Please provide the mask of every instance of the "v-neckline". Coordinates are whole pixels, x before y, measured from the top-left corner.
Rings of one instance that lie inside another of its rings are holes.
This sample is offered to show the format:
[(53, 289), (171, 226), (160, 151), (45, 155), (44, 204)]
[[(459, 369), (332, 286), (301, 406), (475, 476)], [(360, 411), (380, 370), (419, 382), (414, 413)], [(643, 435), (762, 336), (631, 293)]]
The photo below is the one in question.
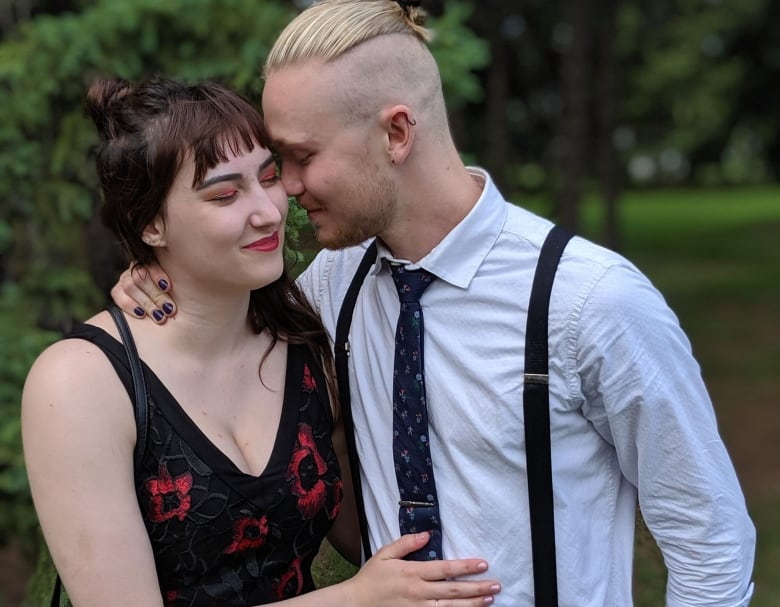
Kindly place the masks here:
[[(149, 381), (149, 391), (162, 414), (168, 418), (177, 434), (181, 434), (194, 453), (211, 467), (214, 472), (221, 471), (226, 472), (235, 478), (255, 480), (278, 473), (280, 463), (286, 468), (296, 435), (294, 431), (298, 411), (293, 399), (295, 392), (295, 367), (300, 364), (300, 357), (292, 355), (296, 345), (288, 344), (282, 411), (279, 420), (272, 449), (264, 468), (256, 475), (242, 470), (225, 452), (221, 450), (197, 424), (151, 368), (142, 361), (143, 368)], [(288, 428), (294, 428), (286, 433)]]

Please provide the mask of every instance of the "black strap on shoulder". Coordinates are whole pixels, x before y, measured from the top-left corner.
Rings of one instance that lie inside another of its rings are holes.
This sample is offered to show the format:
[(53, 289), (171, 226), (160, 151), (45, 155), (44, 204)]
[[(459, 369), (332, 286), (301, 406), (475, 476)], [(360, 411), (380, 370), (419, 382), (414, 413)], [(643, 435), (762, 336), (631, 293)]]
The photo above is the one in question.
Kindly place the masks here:
[[(137, 469), (140, 465), (146, 445), (148, 422), (148, 397), (142, 367), (132, 335), (123, 314), (119, 308), (112, 304), (108, 309), (119, 331), (127, 356), (132, 376), (134, 405), (137, 430), (137, 441), (134, 453), (134, 463)], [(59, 607), (61, 602), (62, 584), (58, 573), (55, 580), (50, 603), (51, 607)]]
[(558, 226), (554, 226), (546, 238), (541, 250), (531, 291), (526, 331), (524, 385), (523, 401), (533, 565), (535, 606), (540, 607), (553, 607), (558, 605), (552, 479), (548, 371), (548, 319), (550, 295), (557, 267), (563, 251), (572, 235)]
[(137, 441), (135, 452), (134, 461), (136, 468), (140, 468), (141, 462), (146, 445), (148, 429), (148, 396), (140, 360), (131, 332), (123, 313), (117, 306), (112, 304), (108, 309), (118, 329), (128, 357), (133, 383), (137, 431)]
[(61, 579), (57, 573), (55, 581), (50, 604), (50, 607), (60, 607), (61, 587)]
[(350, 355), (349, 332), (357, 296), (367, 274), (376, 259), (377, 246), (374, 240), (368, 247), (351, 282), (341, 306), (337, 323), (334, 350), (337, 381), (352, 480), (356, 501), (364, 558), (369, 560), (371, 553), (367, 523), (361, 486), (360, 469), (356, 446), (350, 394), (348, 359)]

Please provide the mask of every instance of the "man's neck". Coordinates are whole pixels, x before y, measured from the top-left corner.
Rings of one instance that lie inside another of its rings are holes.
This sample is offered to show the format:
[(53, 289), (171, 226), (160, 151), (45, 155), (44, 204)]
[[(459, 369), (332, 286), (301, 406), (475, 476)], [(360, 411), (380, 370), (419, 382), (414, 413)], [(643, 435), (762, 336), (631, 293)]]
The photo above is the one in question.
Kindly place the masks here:
[(415, 200), (413, 209), (404, 220), (396, 222), (387, 230), (378, 236), (395, 258), (417, 262), (431, 252), (471, 211), (481, 196), (485, 186), (485, 180), (482, 175), (465, 169), (462, 178), (449, 183), (446, 189)]

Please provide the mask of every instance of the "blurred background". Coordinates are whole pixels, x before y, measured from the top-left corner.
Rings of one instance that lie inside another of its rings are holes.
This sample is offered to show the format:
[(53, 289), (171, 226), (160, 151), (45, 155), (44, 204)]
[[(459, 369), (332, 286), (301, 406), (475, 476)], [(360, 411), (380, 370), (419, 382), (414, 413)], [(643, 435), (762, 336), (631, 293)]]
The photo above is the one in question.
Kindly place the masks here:
[[(488, 168), (507, 197), (631, 258), (665, 294), (691, 340), (714, 401), (724, 439), (731, 453), (758, 530), (754, 607), (780, 606), (780, 321), (780, 112), (776, 99), (780, 86), (780, 3), (768, 0), (422, 0), (438, 35), (433, 46), (444, 80), (453, 130), (466, 161)], [(20, 441), (19, 401), (26, 372), (41, 349), (106, 304), (108, 290), (125, 263), (98, 218), (99, 202), (91, 152), (97, 137), (83, 113), (83, 95), (96, 76), (144, 77), (159, 74), (187, 79), (214, 79), (233, 86), (257, 102), (263, 89), (259, 69), (277, 33), (307, 1), (277, 0), (0, 0), (0, 607), (40, 606), (49, 584), (37, 563), (46, 559), (29, 496)], [(635, 600), (637, 606), (662, 606), (665, 574), (658, 552), (640, 521), (635, 562)], [(300, 214), (290, 224), (303, 256), (299, 270), (316, 248)], [(326, 549), (318, 565), (321, 584), (349, 573)]]

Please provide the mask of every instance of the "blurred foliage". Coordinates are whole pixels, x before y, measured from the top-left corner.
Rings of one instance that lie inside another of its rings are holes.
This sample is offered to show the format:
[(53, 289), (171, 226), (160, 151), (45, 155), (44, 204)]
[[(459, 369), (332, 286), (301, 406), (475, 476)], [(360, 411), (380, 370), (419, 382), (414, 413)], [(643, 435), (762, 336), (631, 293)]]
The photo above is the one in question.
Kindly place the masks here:
[(29, 540), (36, 525), (36, 520), (29, 503), (28, 491), (20, 441), (20, 421), (18, 413), (21, 389), (28, 370), (38, 353), (58, 337), (56, 333), (35, 329), (35, 319), (33, 311), (23, 301), (24, 292), (14, 285), (5, 285), (0, 291), (0, 377), (0, 537), (19, 536), (28, 541), (25, 547), (30, 548)]
[[(468, 105), (467, 111), (453, 117), (461, 147), (477, 154), (508, 193), (535, 193), (550, 188), (555, 155), (560, 151), (559, 129), (569, 105), (575, 101), (563, 84), (563, 58), (571, 51), (577, 28), (583, 26), (588, 41), (582, 61), (581, 105), (588, 108), (587, 177), (591, 183), (599, 176), (598, 132), (606, 99), (603, 92), (607, 78), (614, 82), (614, 90), (608, 101), (617, 107), (611, 144), (617, 151), (621, 181), (639, 186), (750, 184), (780, 178), (780, 117), (770, 92), (780, 88), (780, 3), (770, 0), (661, 0), (647, 3), (641, 0), (557, 0), (550, 2), (505, 2), (485, 0), (469, 21), (476, 33), (490, 42), (491, 61), (479, 74), (485, 90), (484, 102)], [(576, 23), (568, 9), (576, 3), (587, 4), (589, 13), (585, 23)], [(606, 21), (611, 23), (611, 35), (603, 34)], [(494, 149), (502, 150), (499, 158), (490, 158)]]
[[(675, 3), (672, 11), (667, 3), (622, 2), (620, 14), (620, 51), (626, 68), (624, 86), (626, 94), (623, 116), (625, 123), (633, 126), (636, 145), (626, 147), (627, 157), (652, 159), (655, 169), (651, 182), (681, 182), (690, 180), (704, 184), (762, 182), (772, 173), (769, 148), (780, 140), (780, 120), (757, 107), (747, 94), (760, 78), (767, 84), (780, 74), (777, 3), (766, 0), (742, 0), (738, 2), (724, 2), (716, 0), (688, 0)], [(758, 74), (755, 70), (759, 56), (764, 64)]]

